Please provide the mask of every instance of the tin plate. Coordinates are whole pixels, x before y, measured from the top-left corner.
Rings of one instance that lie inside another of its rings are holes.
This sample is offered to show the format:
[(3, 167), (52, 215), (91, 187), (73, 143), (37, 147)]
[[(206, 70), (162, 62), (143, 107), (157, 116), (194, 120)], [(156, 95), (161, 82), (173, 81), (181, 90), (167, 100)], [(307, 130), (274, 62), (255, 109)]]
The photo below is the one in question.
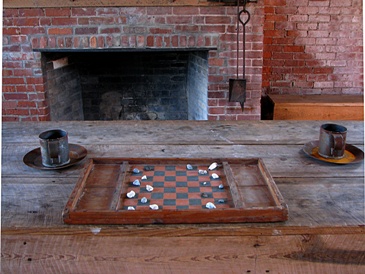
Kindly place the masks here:
[(318, 154), (318, 146), (319, 142), (318, 140), (316, 141), (311, 141), (304, 145), (303, 150), (307, 155), (315, 159), (325, 162), (336, 164), (350, 164), (357, 163), (363, 161), (364, 157), (364, 152), (360, 149), (350, 144), (346, 144), (345, 153), (343, 158), (339, 159), (335, 159), (327, 158), (323, 157)]
[(85, 158), (87, 154), (87, 150), (83, 147), (79, 145), (73, 144), (69, 144), (70, 158), (70, 162), (64, 165), (55, 167), (47, 167), (42, 164), (42, 161), (41, 152), (40, 148), (37, 148), (29, 152), (23, 157), (23, 161), (27, 166), (38, 169), (45, 170), (51, 170), (62, 169), (68, 167), (69, 167), (78, 163)]

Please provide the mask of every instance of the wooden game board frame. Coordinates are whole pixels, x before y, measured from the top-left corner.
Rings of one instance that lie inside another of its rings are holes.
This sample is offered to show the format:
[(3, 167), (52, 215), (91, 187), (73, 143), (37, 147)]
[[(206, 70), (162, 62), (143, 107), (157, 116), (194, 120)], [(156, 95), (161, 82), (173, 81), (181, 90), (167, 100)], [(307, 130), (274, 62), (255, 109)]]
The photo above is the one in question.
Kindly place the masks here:
[[(286, 221), (288, 217), (288, 208), (272, 177), (263, 162), (260, 158), (241, 159), (233, 158), (207, 159), (155, 158), (90, 158), (72, 193), (71, 194), (63, 212), (63, 221), (68, 224), (151, 224), (206, 223), (266, 222)], [(152, 165), (176, 165), (187, 164), (208, 166), (213, 162), (219, 163), (223, 166), (226, 182), (229, 187), (233, 201), (234, 207), (218, 209), (189, 209), (185, 210), (177, 209), (142, 210), (129, 210), (121, 209), (120, 204), (125, 191), (124, 182), (126, 175), (131, 165), (139, 164)], [(91, 171), (96, 167), (103, 171), (105, 166), (105, 175), (109, 174), (107, 168), (119, 165), (119, 173), (115, 175), (117, 181), (113, 183), (99, 178), (102, 183), (98, 188), (99, 193), (95, 200), (89, 199), (87, 204), (82, 201), (88, 186), (95, 183), (95, 178), (90, 177)]]

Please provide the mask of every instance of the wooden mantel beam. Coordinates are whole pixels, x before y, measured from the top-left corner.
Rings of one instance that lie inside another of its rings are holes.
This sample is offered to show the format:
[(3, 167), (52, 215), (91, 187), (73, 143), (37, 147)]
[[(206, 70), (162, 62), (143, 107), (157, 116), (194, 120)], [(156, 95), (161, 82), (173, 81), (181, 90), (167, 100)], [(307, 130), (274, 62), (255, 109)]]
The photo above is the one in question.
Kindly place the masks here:
[(3, 0), (3, 8), (34, 8), (57, 7), (114, 7), (157, 6), (218, 6), (231, 5), (236, 3), (232, 0), (66, 0), (62, 1), (58, 0)]

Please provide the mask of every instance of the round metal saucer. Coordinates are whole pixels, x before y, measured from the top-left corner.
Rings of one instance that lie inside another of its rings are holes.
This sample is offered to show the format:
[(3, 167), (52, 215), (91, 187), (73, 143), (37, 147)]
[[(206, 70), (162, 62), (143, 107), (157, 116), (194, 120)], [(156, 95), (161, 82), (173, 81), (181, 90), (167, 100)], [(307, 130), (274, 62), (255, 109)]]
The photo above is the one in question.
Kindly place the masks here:
[(37, 148), (29, 152), (24, 156), (23, 161), (27, 166), (38, 169), (47, 170), (51, 170), (62, 169), (73, 165), (76, 164), (85, 158), (87, 154), (87, 150), (83, 147), (79, 145), (73, 144), (69, 144), (69, 146), (70, 162), (64, 165), (55, 167), (47, 167), (42, 164), (41, 152), (40, 148)]
[(315, 159), (326, 162), (330, 163), (339, 164), (348, 164), (361, 162), (364, 158), (364, 152), (360, 149), (352, 145), (348, 144), (346, 144), (344, 156), (343, 158), (337, 159), (326, 158), (319, 155), (318, 152), (318, 145), (319, 141), (318, 140), (316, 141), (311, 141), (304, 145), (303, 150), (307, 155)]

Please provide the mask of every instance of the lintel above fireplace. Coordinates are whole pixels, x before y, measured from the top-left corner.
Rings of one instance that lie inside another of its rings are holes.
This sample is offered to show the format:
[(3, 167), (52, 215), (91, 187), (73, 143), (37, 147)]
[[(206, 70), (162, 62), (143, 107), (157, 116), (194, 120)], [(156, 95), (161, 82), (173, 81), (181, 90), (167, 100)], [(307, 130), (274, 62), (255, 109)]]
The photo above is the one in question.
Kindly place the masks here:
[(47, 53), (67, 53), (86, 52), (90, 53), (95, 52), (93, 53), (108, 52), (136, 52), (134, 53), (143, 52), (175, 52), (177, 51), (182, 52), (187, 51), (185, 52), (194, 51), (202, 51), (217, 50), (217, 47), (202, 47), (196, 48), (198, 47), (186, 48), (153, 48), (145, 47), (143, 48), (98, 48), (76, 49), (78, 48), (71, 49), (40, 48), (35, 48), (32, 50), (36, 52)]
[(217, 6), (234, 5), (238, 2), (235, 0), (105, 0), (101, 1), (101, 0), (92, 1), (88, 0), (70, 1), (48, 0), (4, 0), (3, 3), (4, 8), (24, 8), (28, 7), (31, 8), (54, 7), (93, 7), (97, 6), (112, 7), (128, 7), (151, 6), (170, 6), (174, 7), (179, 6)]

